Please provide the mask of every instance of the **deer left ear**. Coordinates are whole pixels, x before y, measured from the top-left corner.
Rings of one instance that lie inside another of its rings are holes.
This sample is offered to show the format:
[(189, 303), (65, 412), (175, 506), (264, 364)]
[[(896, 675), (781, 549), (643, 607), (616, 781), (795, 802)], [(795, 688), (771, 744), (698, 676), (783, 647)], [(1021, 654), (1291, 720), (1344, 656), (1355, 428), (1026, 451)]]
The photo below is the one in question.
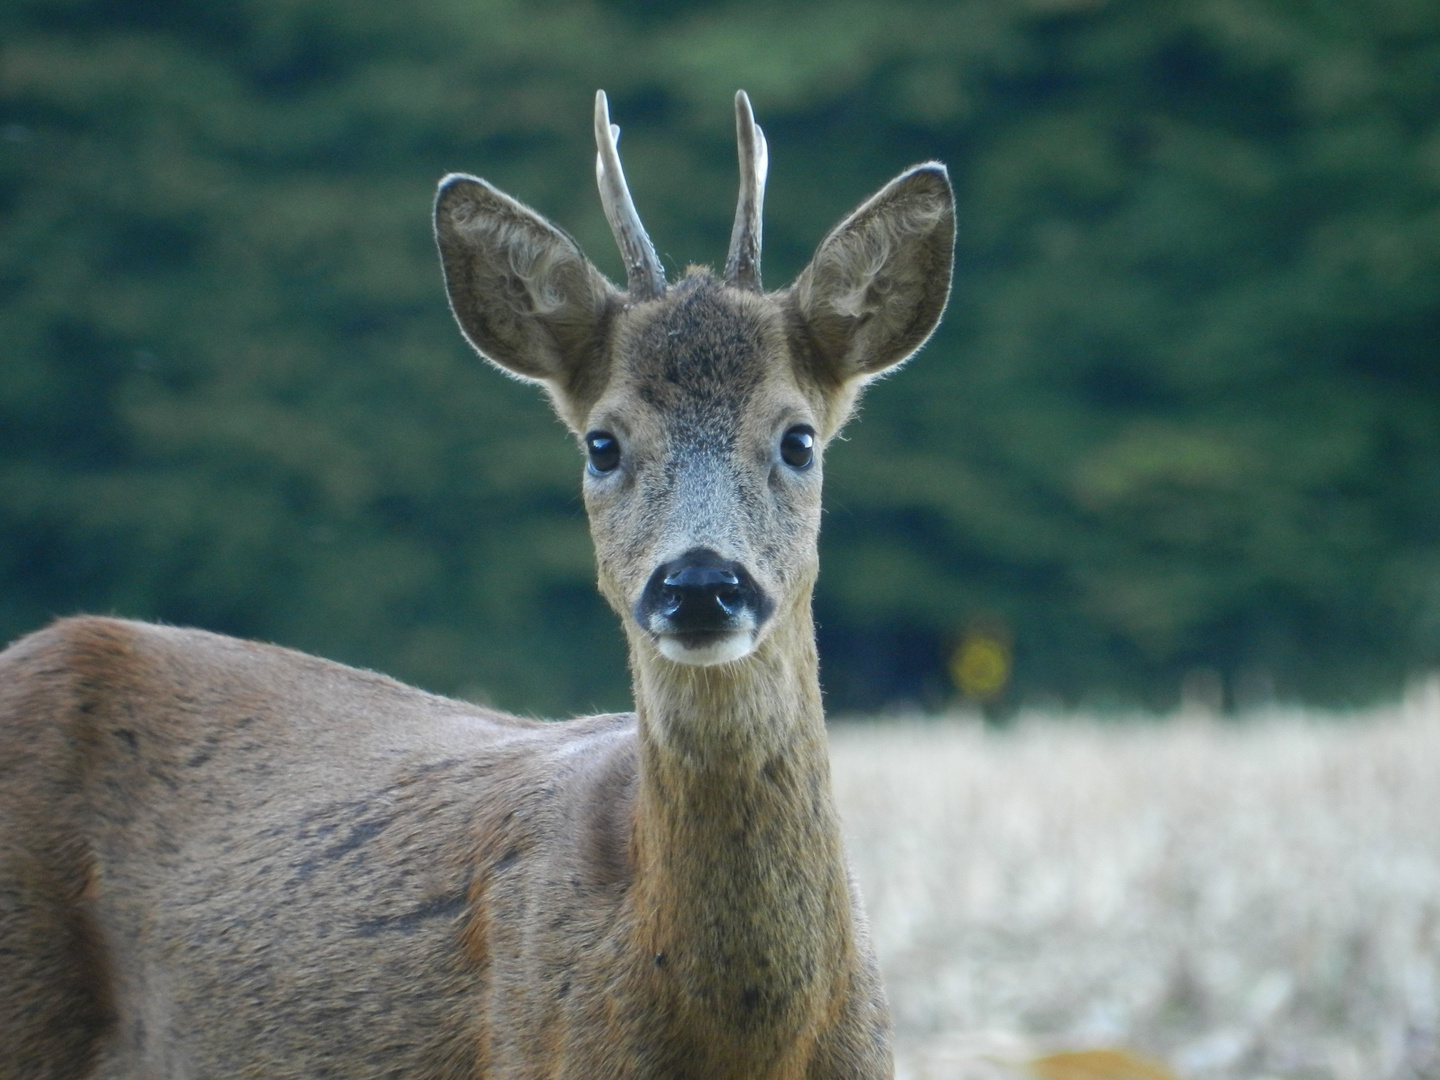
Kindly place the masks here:
[(953, 196), (944, 166), (936, 162), (914, 167), (896, 178), (837, 226), (821, 243), (814, 257), (790, 289), (790, 299), (823, 374), (838, 384), (871, 377), (907, 359), (925, 342), (938, 323), (947, 302), (952, 274), (955, 225)]
[(565, 415), (566, 400), (575, 396), (611, 308), (619, 302), (615, 290), (585, 258), (571, 238), (536, 213), (478, 178), (452, 174), (441, 183), (435, 209), (435, 228), (450, 304), (465, 337), (482, 356), (513, 375), (546, 384)]

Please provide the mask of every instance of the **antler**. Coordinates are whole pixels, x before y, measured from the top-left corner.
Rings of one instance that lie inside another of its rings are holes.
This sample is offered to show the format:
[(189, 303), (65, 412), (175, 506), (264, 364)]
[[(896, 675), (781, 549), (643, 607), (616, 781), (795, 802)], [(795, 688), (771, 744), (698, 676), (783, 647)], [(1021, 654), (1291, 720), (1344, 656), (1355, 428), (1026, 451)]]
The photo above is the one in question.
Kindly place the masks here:
[(617, 144), (620, 128), (609, 123), (608, 103), (605, 91), (599, 90), (596, 96), (594, 124), (597, 146), (596, 175), (604, 211), (626, 264), (628, 291), (633, 300), (647, 300), (662, 296), (665, 290), (664, 270), (641, 222), (628, 190), (619, 158)]
[(768, 152), (766, 140), (759, 126), (755, 123), (751, 104), (747, 94), (742, 90), (736, 94), (736, 114), (740, 177), (740, 192), (724, 276), (726, 283), (738, 288), (762, 292), (760, 263), (761, 253), (763, 200), (768, 166)]

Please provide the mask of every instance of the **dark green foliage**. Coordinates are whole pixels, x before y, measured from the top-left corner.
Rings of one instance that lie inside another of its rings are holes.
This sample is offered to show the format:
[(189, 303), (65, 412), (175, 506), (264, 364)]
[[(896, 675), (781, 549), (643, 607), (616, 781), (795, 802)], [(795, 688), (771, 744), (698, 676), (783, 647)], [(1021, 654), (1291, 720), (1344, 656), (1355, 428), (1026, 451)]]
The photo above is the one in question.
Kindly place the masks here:
[(609, 90), (636, 201), (667, 265), (722, 259), (736, 192), (731, 94), (748, 88), (771, 142), (765, 278), (783, 285), (842, 213), (908, 163), (935, 156), (949, 163), (962, 207), (957, 287), (943, 332), (908, 370), (871, 393), (863, 420), (831, 451), (819, 616), (837, 705), (944, 697), (948, 649), (977, 620), (1005, 629), (1017, 663), (1011, 695), (1172, 702), (1188, 670), (1220, 670), (1236, 691), (1335, 702), (1365, 698), (1440, 660), (1440, 7), (1428, 2), (1048, 2), (648, 3), (242, 0), (222, 5), (132, 0), (12, 0), (0, 20), (0, 633), (9, 637), (77, 608), (176, 620), (283, 642), (523, 709), (552, 712), (624, 703), (621, 637), (597, 597), (577, 487), (582, 458), (534, 391), (489, 372), (466, 351), (446, 312), (427, 222), (433, 183), (447, 170), (475, 171), (563, 224), (611, 276), (622, 275), (594, 193), (589, 107), (595, 87)]

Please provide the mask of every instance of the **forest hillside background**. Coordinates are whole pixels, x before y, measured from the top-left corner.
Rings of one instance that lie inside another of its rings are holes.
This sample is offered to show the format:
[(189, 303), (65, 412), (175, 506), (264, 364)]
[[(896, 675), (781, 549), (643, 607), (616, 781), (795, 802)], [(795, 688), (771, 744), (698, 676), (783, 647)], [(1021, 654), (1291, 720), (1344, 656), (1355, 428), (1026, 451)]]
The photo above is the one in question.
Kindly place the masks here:
[(567, 228), (611, 278), (624, 277), (594, 192), (590, 102), (606, 88), (635, 200), (668, 268), (723, 261), (737, 187), (731, 97), (746, 88), (771, 144), (764, 269), (772, 289), (793, 278), (830, 225), (904, 166), (932, 158), (949, 165), (960, 209), (955, 289), (944, 327), (907, 369), (870, 389), (862, 415), (829, 454), (817, 619), (831, 710), (941, 704), (966, 693), (1000, 711), (1027, 704), (1172, 706), (1184, 696), (1244, 709), (1278, 699), (1336, 706), (1379, 699), (1440, 662), (1440, 11), (1431, 0), (963, 0), (828, 0), (822, 3), (458, 0), (8, 0), (0, 13), (0, 631), (6, 639), (79, 609), (166, 620), (280, 642), (519, 710), (561, 713), (627, 703), (623, 641), (598, 595), (578, 490), (582, 456), (536, 392), (488, 370), (463, 343), (447, 312), (428, 222), (435, 181), (448, 170), (478, 173)]

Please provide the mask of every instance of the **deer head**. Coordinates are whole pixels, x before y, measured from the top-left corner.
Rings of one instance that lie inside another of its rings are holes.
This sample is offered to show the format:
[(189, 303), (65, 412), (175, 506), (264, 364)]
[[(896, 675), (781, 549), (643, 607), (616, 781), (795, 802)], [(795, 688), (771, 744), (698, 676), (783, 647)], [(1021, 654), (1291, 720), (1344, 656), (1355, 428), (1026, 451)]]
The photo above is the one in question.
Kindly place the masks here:
[(743, 91), (736, 98), (742, 184), (724, 277), (698, 268), (669, 285), (626, 188), (604, 92), (596, 98), (597, 174), (605, 211), (625, 260), (628, 284), (622, 292), (589, 263), (570, 236), (479, 178), (451, 174), (440, 185), (434, 220), (451, 307), (467, 339), (483, 357), (512, 375), (542, 384), (586, 455), (585, 502), (597, 553), (600, 589), (624, 623), (634, 653), (683, 665), (735, 664), (763, 647), (778, 625), (799, 619), (806, 626), (816, 571), (823, 457), (865, 383), (913, 355), (937, 325), (949, 292), (954, 238), (953, 200), (944, 166), (932, 162), (903, 172), (833, 229), (791, 287), (767, 294), (761, 289), (759, 241), (768, 149)]

